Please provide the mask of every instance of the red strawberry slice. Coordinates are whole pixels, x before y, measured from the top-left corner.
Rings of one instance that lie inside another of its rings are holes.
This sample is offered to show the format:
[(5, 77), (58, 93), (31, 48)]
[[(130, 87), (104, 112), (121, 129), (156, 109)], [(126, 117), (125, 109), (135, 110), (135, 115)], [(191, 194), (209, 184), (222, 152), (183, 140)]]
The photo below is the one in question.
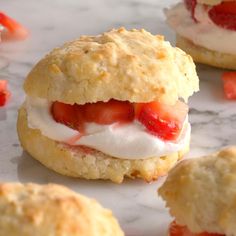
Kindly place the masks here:
[(131, 122), (134, 118), (134, 109), (132, 104), (128, 102), (117, 101), (112, 99), (111, 101), (105, 102), (90, 103), (83, 105), (78, 105), (76, 104), (72, 105), (66, 104), (59, 102), (54, 102), (51, 109), (53, 117), (57, 122), (62, 123), (72, 128), (81, 131), (79, 132), (84, 132), (84, 122), (93, 122), (99, 124), (105, 125), (110, 124), (117, 122)]
[(7, 81), (5, 80), (0, 80), (0, 107), (4, 106), (8, 101), (11, 95), (11, 94), (7, 89)]
[(119, 101), (112, 99), (110, 101), (106, 102), (89, 103), (84, 105), (71, 105), (58, 102), (54, 102), (51, 109), (53, 116), (56, 121), (64, 124), (80, 131), (80, 132), (84, 132), (84, 122), (93, 122), (98, 124), (105, 125), (116, 123), (120, 124), (133, 121), (135, 117), (146, 127), (148, 131), (154, 135), (162, 138), (165, 140), (174, 140), (178, 137), (183, 126), (184, 121), (188, 112), (188, 106), (184, 103), (179, 101), (173, 106), (166, 105), (156, 102), (136, 104), (135, 105), (127, 101)]
[(162, 104), (158, 102), (153, 102), (140, 104), (136, 104), (135, 108), (136, 118), (146, 127), (148, 131), (154, 135), (159, 137), (165, 140), (176, 140), (178, 137), (183, 126), (184, 121), (188, 112), (188, 107), (185, 103), (178, 101), (174, 106)]
[(170, 225), (169, 230), (169, 236), (224, 236), (224, 235), (212, 233), (205, 233), (207, 232), (197, 234), (193, 233), (192, 234), (186, 226), (182, 226), (178, 225), (174, 220)]
[(0, 25), (1, 25), (7, 29), (7, 31), (6, 35), (3, 35), (7, 38), (16, 39), (25, 39), (28, 35), (28, 30), (16, 21), (8, 16), (2, 12), (0, 12)]
[(220, 4), (212, 7), (208, 12), (209, 16), (214, 23), (219, 26), (230, 30), (236, 30), (236, 1), (231, 1), (229, 2), (223, 2)]
[(7, 90), (7, 81), (5, 80), (0, 80), (0, 91), (4, 91)]
[(134, 118), (134, 108), (132, 104), (127, 101), (119, 101), (112, 99), (110, 101), (106, 102), (100, 102), (87, 104), (83, 105), (83, 108), (78, 112), (83, 112), (84, 114), (85, 120), (88, 122), (94, 122), (98, 124), (108, 125), (117, 122), (129, 122), (133, 120)]
[(0, 107), (4, 106), (4, 105), (8, 102), (11, 95), (12, 94), (8, 91), (0, 91)]
[(195, 10), (197, 3), (197, 1), (195, 0), (184, 0), (184, 2), (187, 8), (191, 13), (192, 18), (196, 23), (197, 21), (197, 19), (195, 17)]
[(76, 105), (72, 105), (66, 104), (59, 102), (55, 102), (52, 104), (51, 111), (53, 116), (56, 122), (58, 122), (66, 125), (74, 129), (78, 130), (82, 132), (83, 128), (83, 117), (77, 117), (77, 112)]
[(236, 72), (224, 72), (222, 76), (224, 91), (226, 98), (231, 100), (236, 99)]

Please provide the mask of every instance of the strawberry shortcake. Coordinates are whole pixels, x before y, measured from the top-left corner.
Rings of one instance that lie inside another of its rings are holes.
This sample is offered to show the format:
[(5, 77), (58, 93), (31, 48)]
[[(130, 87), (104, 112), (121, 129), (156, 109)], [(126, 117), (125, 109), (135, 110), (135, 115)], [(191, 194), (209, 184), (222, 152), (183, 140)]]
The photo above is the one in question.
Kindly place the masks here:
[(23, 148), (47, 167), (65, 175), (90, 179), (109, 179), (120, 184), (125, 176), (133, 178), (141, 178), (147, 181), (152, 181), (165, 174), (182, 156), (188, 150), (190, 137), (190, 125), (188, 119), (188, 110), (187, 99), (200, 87), (194, 64), (191, 57), (178, 48), (174, 48), (160, 36), (151, 34), (144, 30), (126, 30), (122, 27), (97, 36), (84, 36), (74, 41), (65, 44), (61, 47), (54, 50), (38, 63), (29, 74), (24, 85), (26, 100), (20, 109), (17, 124), (19, 137)]
[(39, 185), (32, 183), (0, 183), (0, 236), (7, 236), (71, 236), (125, 236), (117, 220), (109, 209), (106, 209), (95, 200), (74, 192), (65, 186), (54, 184)]
[(170, 172), (166, 180), (159, 190), (159, 194), (166, 201), (166, 205), (170, 210), (170, 214), (176, 219), (170, 224), (168, 236), (236, 236), (236, 225), (235, 223), (236, 217), (236, 149), (235, 145), (230, 147), (227, 147), (217, 152), (203, 157), (185, 160), (174, 167)]
[(176, 32), (176, 45), (191, 55), (196, 62), (202, 63), (222, 68), (232, 69), (236, 69), (236, 0), (185, 0), (166, 11), (167, 22)]

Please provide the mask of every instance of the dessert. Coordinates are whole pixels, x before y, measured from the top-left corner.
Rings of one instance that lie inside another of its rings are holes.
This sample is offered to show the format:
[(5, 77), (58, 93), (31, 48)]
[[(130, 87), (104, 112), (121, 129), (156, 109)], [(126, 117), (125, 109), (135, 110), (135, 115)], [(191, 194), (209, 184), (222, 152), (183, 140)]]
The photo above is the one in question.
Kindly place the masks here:
[(124, 235), (117, 221), (113, 216), (111, 211), (103, 208), (96, 200), (90, 199), (74, 192), (65, 187), (55, 184), (39, 185), (30, 183), (26, 184), (12, 183), (1, 183), (0, 188), (0, 235), (3, 236), (7, 235), (12, 236), (44, 236), (48, 235), (53, 236), (60, 236), (64, 235), (77, 236), (124, 236)]
[(27, 97), (19, 112), (17, 127), (20, 141), (24, 149), (47, 167), (65, 175), (90, 179), (109, 179), (118, 183), (122, 182), (124, 177), (141, 178), (147, 181), (151, 181), (166, 173), (188, 149), (190, 136), (190, 125), (188, 121), (188, 107), (186, 103), (189, 96), (198, 90), (199, 83), (192, 58), (179, 49), (173, 47), (160, 36), (153, 35), (144, 30), (127, 30), (121, 28), (112, 30), (97, 36), (83, 36), (52, 51), (34, 67), (27, 77), (24, 86)]
[(170, 171), (169, 175), (163, 186), (159, 189), (159, 193), (166, 202), (167, 207), (170, 208), (170, 212), (173, 217), (175, 217), (175, 222), (171, 223), (169, 234), (171, 236), (236, 236), (236, 230), (235, 222), (236, 212), (236, 207), (235, 203), (236, 195), (236, 147), (228, 147), (218, 152), (200, 158), (185, 160), (180, 163)]
[(232, 69), (236, 69), (236, 49), (235, 45), (236, 39), (236, 1), (223, 0), (185, 0), (171, 8), (166, 10), (167, 22), (176, 32), (176, 45), (191, 55), (194, 61), (222, 68)]

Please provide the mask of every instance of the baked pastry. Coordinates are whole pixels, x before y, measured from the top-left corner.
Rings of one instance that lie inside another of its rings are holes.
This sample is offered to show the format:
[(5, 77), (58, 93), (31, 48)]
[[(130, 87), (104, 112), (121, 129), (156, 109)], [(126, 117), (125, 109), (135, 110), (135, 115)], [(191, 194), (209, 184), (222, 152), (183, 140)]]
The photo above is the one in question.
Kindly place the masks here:
[(24, 84), (24, 88), (27, 95), (26, 100), (19, 112), (17, 127), (20, 141), (24, 149), (46, 166), (64, 175), (89, 179), (109, 179), (118, 183), (123, 181), (124, 176), (142, 178), (147, 181), (151, 181), (166, 173), (189, 148), (190, 127), (187, 117), (188, 109), (187, 104), (178, 100), (182, 97), (186, 102), (188, 97), (198, 90), (198, 79), (192, 59), (181, 50), (173, 47), (160, 36), (155, 36), (144, 30), (134, 30), (128, 31), (122, 28), (113, 30), (97, 36), (83, 36), (79, 39), (65, 44), (61, 47), (54, 50), (38, 63), (29, 74)]
[(235, 226), (236, 213), (236, 147), (228, 147), (216, 153), (206, 156), (200, 158), (185, 160), (180, 163), (170, 171), (169, 175), (163, 186), (159, 189), (159, 193), (166, 202), (166, 204), (170, 209), (170, 213), (177, 221), (171, 225), (170, 231), (170, 235), (201, 236), (215, 236), (219, 235), (234, 236), (236, 235), (236, 224)]
[(196, 63), (197, 62), (221, 68), (232, 69), (236, 70), (236, 49), (235, 45), (236, 39), (236, 1), (232, 0), (231, 1), (227, 0), (224, 1), (220, 0), (186, 0), (167, 10), (166, 9), (167, 22), (176, 32), (176, 45), (191, 55)]
[(63, 186), (52, 184), (45, 185), (10, 183), (1, 183), (0, 188), (0, 236), (33, 236), (67, 236), (124, 236), (124, 235), (117, 221), (113, 216), (110, 210), (105, 209), (94, 200), (78, 194)]

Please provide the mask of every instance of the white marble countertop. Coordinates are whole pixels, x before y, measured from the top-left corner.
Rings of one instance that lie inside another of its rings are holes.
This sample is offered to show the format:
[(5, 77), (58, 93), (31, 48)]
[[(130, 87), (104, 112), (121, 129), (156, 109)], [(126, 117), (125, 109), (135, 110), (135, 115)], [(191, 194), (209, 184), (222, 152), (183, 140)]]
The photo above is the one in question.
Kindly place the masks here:
[[(162, 201), (157, 196), (156, 190), (163, 180), (147, 184), (141, 181), (128, 180), (119, 185), (103, 181), (88, 181), (68, 178), (56, 174), (47, 169), (23, 152), (18, 140), (15, 127), (18, 108), (24, 99), (22, 84), (25, 77), (32, 67), (46, 52), (68, 40), (74, 39), (82, 34), (97, 34), (113, 27), (124, 26), (128, 28), (144, 28), (154, 33), (164, 34), (174, 45), (174, 34), (165, 24), (162, 9), (175, 2), (174, 0), (88, 0), (84, 1), (68, 0), (39, 1), (35, 0), (14, 0), (10, 1), (1, 1), (1, 9), (24, 24), (31, 32), (30, 38), (24, 42), (4, 43), (0, 45), (0, 66), (4, 67), (0, 72), (0, 79), (8, 79), (13, 96), (9, 104), (4, 108), (0, 108), (0, 181), (15, 181), (44, 183), (53, 182), (63, 184), (79, 192), (97, 199), (105, 206), (112, 209), (114, 213), (118, 218), (127, 236), (165, 236), (170, 219)], [(208, 153), (223, 146), (236, 143), (236, 102), (230, 102), (224, 99), (220, 77), (222, 71), (204, 66), (197, 66), (201, 81), (200, 85), (201, 91), (193, 96), (190, 101), (190, 119), (192, 123), (192, 133), (191, 150), (188, 156), (191, 157)]]

